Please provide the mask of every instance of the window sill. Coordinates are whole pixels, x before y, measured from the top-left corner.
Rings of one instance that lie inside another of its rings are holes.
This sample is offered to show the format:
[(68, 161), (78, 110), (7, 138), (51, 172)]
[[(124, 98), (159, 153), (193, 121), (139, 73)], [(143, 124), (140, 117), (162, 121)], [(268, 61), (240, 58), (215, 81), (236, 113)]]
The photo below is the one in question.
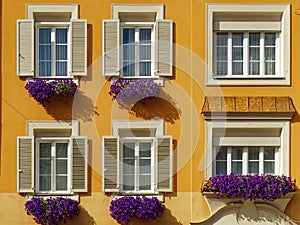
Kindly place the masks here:
[(220, 86), (224, 85), (233, 86), (253, 86), (251, 85), (260, 86), (289, 86), (290, 84), (290, 80), (285, 77), (281, 76), (273, 76), (275, 77), (269, 76), (265, 76), (261, 77), (255, 76), (256, 77), (244, 76), (215, 76), (213, 77), (208, 77), (206, 83), (207, 86)]
[(33, 195), (30, 194), (26, 195), (27, 199), (28, 200), (34, 197), (38, 197), (46, 199), (51, 198), (55, 198), (59, 197), (68, 198), (74, 200), (79, 201), (79, 195), (77, 194), (51, 194), (45, 195), (47, 194), (37, 194)]
[(111, 196), (112, 200), (120, 198), (126, 196), (130, 196), (135, 197), (144, 195), (145, 196), (150, 198), (152, 197), (156, 197), (159, 201), (160, 202), (164, 202), (164, 195), (161, 193), (157, 194), (141, 193), (115, 193), (117, 194), (112, 194)]

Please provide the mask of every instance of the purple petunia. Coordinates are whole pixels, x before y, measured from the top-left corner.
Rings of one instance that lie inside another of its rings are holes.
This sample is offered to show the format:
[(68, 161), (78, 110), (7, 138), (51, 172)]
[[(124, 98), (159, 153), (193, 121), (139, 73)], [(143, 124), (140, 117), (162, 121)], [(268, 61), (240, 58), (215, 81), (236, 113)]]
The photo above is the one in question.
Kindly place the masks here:
[(207, 180), (206, 180), (201, 189), (202, 193), (205, 192), (212, 192), (216, 194), (218, 198), (226, 197), (231, 198), (241, 197), (244, 200), (253, 200), (260, 199), (270, 201), (275, 201), (278, 197), (286, 195), (289, 192), (294, 192), (298, 189), (294, 180), (289, 177), (282, 175), (283, 176), (269, 175), (247, 175), (231, 174), (229, 175), (218, 175), (214, 177), (211, 177)]
[(37, 197), (30, 198), (25, 204), (25, 208), (27, 215), (32, 215), (37, 223), (43, 225), (58, 225), (62, 221), (66, 222), (67, 217), (71, 219), (75, 216), (79, 216), (79, 203), (78, 201), (67, 198), (60, 197), (56, 198), (51, 198), (45, 199)]
[(124, 196), (125, 197), (118, 198), (112, 201), (111, 200), (110, 209), (110, 215), (121, 224), (125, 224), (129, 223), (130, 219), (135, 216), (136, 217), (143, 220), (155, 219), (161, 215), (163, 213), (164, 207), (159, 201), (156, 197), (149, 198), (145, 196), (140, 197)]
[(109, 94), (113, 98), (111, 99), (116, 100), (121, 107), (127, 109), (131, 108), (131, 106), (137, 102), (142, 102), (140, 103), (146, 104), (147, 99), (150, 99), (154, 97), (158, 97), (160, 92), (160, 88), (158, 84), (153, 81), (155, 80), (151, 79), (117, 79), (111, 84)]
[(51, 98), (55, 96), (66, 97), (70, 95), (74, 96), (76, 92), (77, 88), (77, 86), (72, 79), (56, 79), (52, 81), (51, 81), (44, 79), (35, 79), (32, 81), (30, 81), (26, 83), (25, 88), (28, 92), (30, 96), (34, 98), (39, 104), (44, 104), (45, 102), (49, 102)]

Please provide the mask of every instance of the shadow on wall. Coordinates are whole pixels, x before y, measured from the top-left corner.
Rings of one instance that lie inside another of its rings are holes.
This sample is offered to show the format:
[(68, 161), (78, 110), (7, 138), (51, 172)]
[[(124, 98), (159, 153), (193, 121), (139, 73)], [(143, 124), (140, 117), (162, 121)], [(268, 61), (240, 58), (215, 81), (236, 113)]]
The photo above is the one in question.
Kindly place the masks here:
[(131, 109), (130, 113), (135, 116), (138, 117), (142, 118), (146, 120), (152, 120), (150, 119), (160, 118), (169, 123), (174, 124), (176, 120), (180, 118), (181, 113), (180, 109), (176, 107), (176, 103), (174, 99), (169, 95), (165, 92), (161, 90), (159, 97), (150, 99), (147, 99), (146, 104), (141, 103), (140, 101), (135, 104)]
[[(79, 216), (72, 218), (74, 219), (69, 219), (65, 222), (67, 222), (67, 224), (78, 225), (97, 225), (97, 224), (93, 217), (90, 215), (89, 214), (87, 210), (81, 206), (80, 207), (80, 211)], [(62, 222), (61, 222), (61, 224), (66, 224)]]
[(96, 108), (93, 104), (92, 100), (85, 95), (82, 91), (77, 91), (77, 92), (75, 97), (71, 96), (68, 96), (68, 97), (61, 100), (55, 97), (48, 103), (44, 103), (43, 105), (46, 109), (47, 113), (57, 120), (80, 120), (85, 122), (87, 121), (91, 121), (94, 115), (97, 114)]
[(165, 209), (162, 215), (158, 218), (154, 220), (152, 219), (147, 220), (149, 221), (143, 221), (137, 218), (132, 218), (128, 224), (129, 225), (155, 225), (159, 224), (164, 225), (183, 225), (181, 222), (177, 221), (177, 219), (172, 215), (170, 210), (166, 208)]

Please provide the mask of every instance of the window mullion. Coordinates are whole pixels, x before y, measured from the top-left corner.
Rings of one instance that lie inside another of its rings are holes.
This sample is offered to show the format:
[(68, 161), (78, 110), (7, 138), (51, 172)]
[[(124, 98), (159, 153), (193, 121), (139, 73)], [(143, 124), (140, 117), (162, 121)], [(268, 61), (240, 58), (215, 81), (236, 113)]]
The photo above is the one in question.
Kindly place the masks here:
[(266, 33), (262, 32), (261, 31), (260, 42), (260, 74), (261, 76), (265, 75), (265, 36), (264, 34)]
[(228, 76), (231, 76), (232, 74), (232, 62), (233, 64), (232, 59), (232, 34), (230, 31), (228, 34)]
[(232, 166), (232, 147), (227, 147), (227, 174), (230, 174), (232, 171), (231, 164)]
[(243, 147), (242, 163), (242, 174), (244, 174), (244, 175), (248, 174), (248, 147)]
[(248, 76), (249, 74), (249, 66), (250, 62), (249, 57), (249, 32), (245, 32), (247, 33), (244, 33), (243, 44), (243, 52), (244, 50), (243, 59), (243, 74), (244, 76)]
[(135, 62), (135, 76), (139, 76), (139, 46), (140, 48), (139, 43), (139, 28), (135, 28), (135, 57), (136, 55)]
[(275, 150), (275, 158), (274, 156), (275, 162), (275, 174), (282, 174), (283, 172), (283, 168), (282, 164), (283, 162), (280, 154), (279, 153), (280, 147), (276, 147)]
[(55, 34), (56, 30), (55, 28), (51, 28), (51, 53), (52, 51), (51, 58), (51, 76), (55, 76), (55, 67), (56, 51), (56, 45)]
[(259, 174), (264, 174), (264, 147), (260, 147), (259, 154)]
[(55, 142), (52, 142), (51, 145), (51, 172), (52, 170), (51, 175), (51, 183), (52, 183), (51, 187), (51, 191), (54, 192), (55, 192), (56, 188), (56, 161), (55, 146)]
[(280, 58), (281, 54), (280, 39), (279, 35), (281, 34), (277, 33), (276, 33), (275, 50), (275, 75), (277, 76), (282, 74), (280, 73), (285, 74), (283, 73), (285, 72), (281, 71), (281, 67), (282, 63), (284, 60)]
[(135, 190), (138, 191), (139, 191), (139, 142), (135, 142)]

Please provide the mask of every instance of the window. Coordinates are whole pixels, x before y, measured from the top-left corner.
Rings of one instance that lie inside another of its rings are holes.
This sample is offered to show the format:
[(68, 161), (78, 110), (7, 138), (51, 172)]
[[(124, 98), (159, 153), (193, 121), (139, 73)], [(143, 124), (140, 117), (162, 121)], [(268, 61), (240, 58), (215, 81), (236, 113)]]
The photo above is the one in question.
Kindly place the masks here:
[(275, 32), (238, 32), (240, 33), (232, 32), (219, 32), (215, 34), (216, 43), (215, 46), (215, 54), (216, 58), (215, 62), (216, 68), (215, 77), (225, 76), (244, 77), (250, 76), (255, 77), (261, 77), (270, 75), (274, 76), (278, 75), (279, 71), (278, 65), (279, 59), (279, 34)]
[(75, 121), (69, 123), (65, 122), (58, 123), (54, 122), (28, 122), (28, 136), (21, 136), (17, 138), (18, 154), (17, 160), (18, 171), (17, 175), (18, 179), (17, 184), (17, 190), (21, 193), (31, 193), (40, 195), (63, 194), (72, 194), (76, 192), (87, 192), (87, 138), (83, 136), (78, 136), (78, 123)]
[(168, 76), (172, 76), (172, 44), (173, 34), (172, 20), (163, 20), (163, 5), (129, 5), (113, 4), (113, 19), (109, 20), (103, 20), (103, 76), (119, 76), (129, 78), (134, 78)]
[(69, 27), (55, 27), (37, 26), (37, 53), (37, 69), (39, 77), (68, 77), (69, 57), (68, 53), (69, 51)]
[(216, 157), (214, 161), (214, 168), (215, 174), (228, 174), (232, 173), (237, 174), (278, 174), (278, 165), (276, 162), (275, 157), (278, 158), (278, 147), (269, 147), (261, 146), (263, 147), (253, 146), (246, 147), (242, 146), (236, 146), (232, 147), (216, 147), (217, 152)]
[(222, 4), (207, 4), (207, 63), (208, 64), (206, 85), (290, 85), (290, 80), (290, 9), (290, 5), (256, 5)]
[(114, 192), (124, 194), (157, 194), (160, 192), (168, 192), (172, 191), (172, 137), (163, 135), (163, 121), (114, 121), (113, 126), (114, 136), (103, 136), (103, 192)]
[(27, 19), (17, 20), (17, 75), (30, 77), (53, 78), (72, 78), (75, 76), (81, 76), (86, 75), (87, 59), (87, 27), (86, 20), (82, 19), (77, 19), (78, 15), (78, 5), (42, 5), (28, 4), (27, 9)]
[(153, 27), (144, 27), (122, 27), (122, 62), (123, 64), (122, 69), (122, 73), (123, 77), (129, 77), (134, 75), (139, 77), (146, 76), (153, 76), (154, 72), (153, 59), (153, 46), (152, 41), (153, 43)]
[(279, 121), (264, 121), (244, 120), (240, 119), (236, 121), (229, 121), (225, 122), (219, 121), (207, 121), (207, 153), (206, 157), (207, 173), (207, 177), (214, 176), (218, 174), (228, 174), (232, 173), (237, 174), (274, 174), (279, 175), (284, 174), (289, 175), (289, 122)]

